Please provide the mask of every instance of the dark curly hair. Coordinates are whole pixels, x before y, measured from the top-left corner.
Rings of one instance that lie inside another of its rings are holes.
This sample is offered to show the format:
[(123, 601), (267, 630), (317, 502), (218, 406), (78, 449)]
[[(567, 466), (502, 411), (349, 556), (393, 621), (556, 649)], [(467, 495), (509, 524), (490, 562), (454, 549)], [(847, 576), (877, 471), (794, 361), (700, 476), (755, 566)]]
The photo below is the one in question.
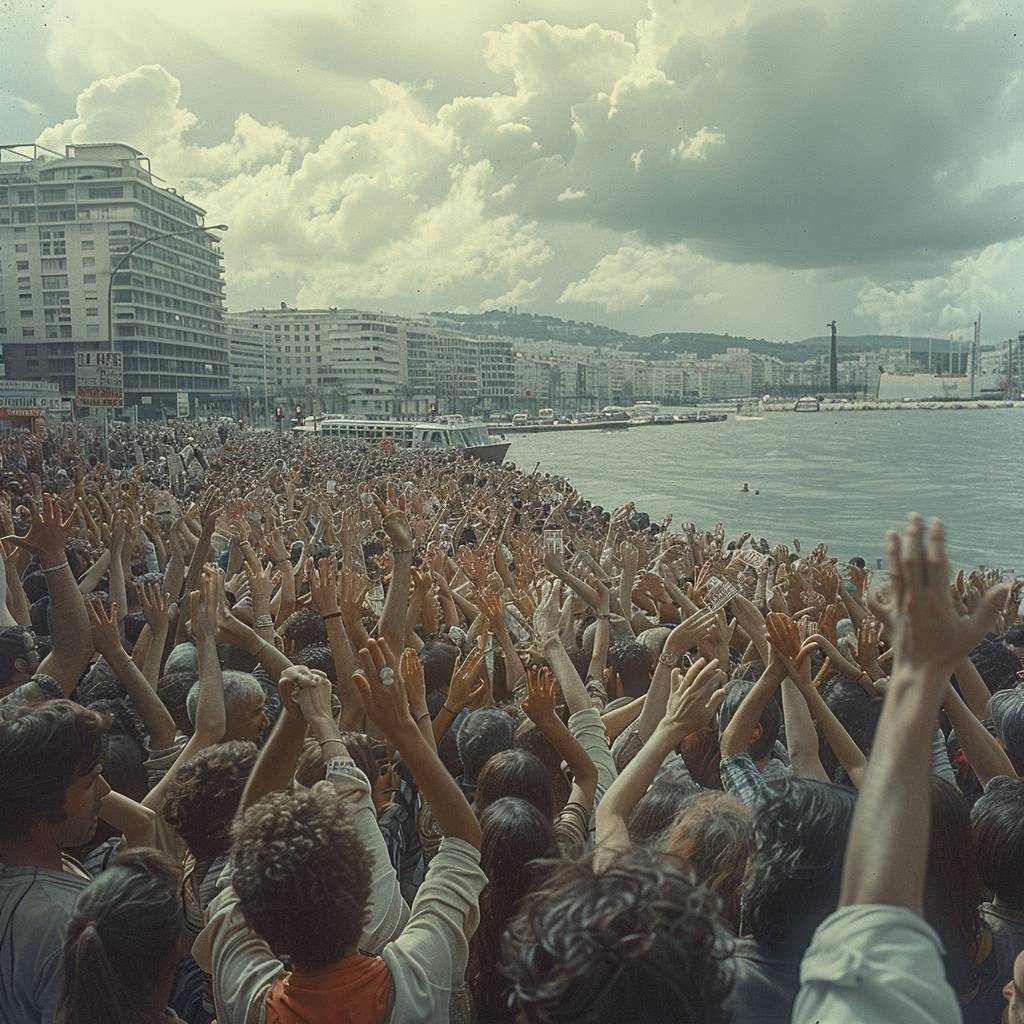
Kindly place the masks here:
[(203, 749), (183, 764), (169, 784), (163, 810), (163, 817), (178, 833), (198, 861), (205, 862), (227, 853), (230, 848), (230, 826), (239, 804), (247, 780), (255, 763), (258, 749), (254, 743), (245, 741), (229, 741)]
[(770, 951), (788, 951), (796, 955), (808, 947), (814, 931), (838, 904), (843, 862), (855, 800), (854, 794), (840, 786), (794, 777), (762, 804), (753, 820), (756, 846), (743, 894), (744, 922), (759, 945)]
[(289, 615), (281, 626), (279, 631), (284, 640), (294, 645), (293, 649), (298, 652), (308, 646), (317, 645), (326, 645), (328, 640), (325, 622), (319, 613), (307, 608), (302, 608)]
[(724, 1005), (733, 985), (732, 945), (716, 914), (713, 899), (672, 856), (635, 848), (598, 872), (591, 857), (580, 861), (556, 863), (539, 886), (530, 892), (506, 933), (502, 969), (512, 988), (515, 1007), (528, 1024), (602, 1024), (607, 1021), (642, 1021), (646, 1024), (676, 1024), (681, 1021), (723, 1024), (729, 1019)]
[(617, 672), (623, 687), (624, 694), (632, 698), (639, 697), (648, 691), (651, 680), (650, 671), (654, 663), (654, 656), (648, 648), (632, 640), (614, 639), (608, 649), (608, 665), (613, 671)]
[(371, 887), (371, 860), (345, 808), (339, 802), (331, 785), (325, 783), (308, 790), (272, 793), (247, 809), (232, 829), (234, 870), (233, 886), (247, 924), (270, 945), (275, 954), (302, 970), (320, 970), (355, 952), (369, 911)]

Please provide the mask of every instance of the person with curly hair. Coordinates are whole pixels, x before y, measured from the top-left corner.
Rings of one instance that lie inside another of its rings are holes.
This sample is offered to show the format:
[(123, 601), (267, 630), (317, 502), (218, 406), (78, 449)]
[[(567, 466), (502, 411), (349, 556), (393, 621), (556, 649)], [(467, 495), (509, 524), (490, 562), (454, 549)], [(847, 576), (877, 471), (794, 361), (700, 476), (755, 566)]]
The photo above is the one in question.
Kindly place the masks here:
[(257, 747), (251, 742), (236, 740), (214, 745), (200, 751), (181, 766), (167, 787), (162, 816), (188, 846), (182, 889), (186, 912), (186, 924), (195, 936), (202, 930), (204, 911), (216, 894), (216, 883), (231, 848), (231, 825), (240, 802), (245, 785), (256, 761)]
[[(298, 1024), (305, 1021), (381, 1024), (448, 1022), (453, 990), (462, 985), (468, 958), (468, 943), (478, 921), (478, 896), (487, 879), (479, 865), (480, 829), (471, 808), (432, 748), (430, 723), (416, 723), (410, 711), (404, 678), (419, 662), (411, 648), (404, 652), (400, 669), (386, 642), (371, 641), (360, 654), (365, 669), (355, 677), (368, 718), (402, 754), (445, 837), (416, 898), (411, 915), (391, 916), (387, 893), (397, 893), (397, 879), (369, 802), (369, 781), (350, 758), (331, 710), (331, 686), (325, 675), (294, 665), (280, 678), (283, 712), (257, 759), (234, 824), (232, 860), (220, 878), (220, 892), (209, 908), (208, 923), (192, 949), (198, 964), (212, 974), (218, 1019), (247, 1024)], [(293, 774), (308, 730), (329, 756), (326, 779), (309, 790), (281, 791)]]
[(641, 1021), (645, 1024), (677, 1024), (681, 1021), (727, 1024), (726, 1000), (732, 985), (731, 941), (716, 912), (714, 897), (697, 883), (675, 857), (642, 848), (619, 852), (612, 861), (593, 855), (579, 862), (560, 862), (528, 896), (506, 932), (502, 969), (511, 986), (513, 1006), (524, 1024), (606, 1024)]

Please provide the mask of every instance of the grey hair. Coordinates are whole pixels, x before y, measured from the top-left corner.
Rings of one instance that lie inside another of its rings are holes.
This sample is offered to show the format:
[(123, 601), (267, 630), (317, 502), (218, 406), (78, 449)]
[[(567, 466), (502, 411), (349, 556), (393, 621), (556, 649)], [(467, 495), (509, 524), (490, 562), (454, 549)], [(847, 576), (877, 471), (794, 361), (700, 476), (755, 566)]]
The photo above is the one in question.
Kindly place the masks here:
[[(223, 670), (222, 675), (225, 708), (227, 712), (235, 702), (243, 702), (258, 697), (265, 701), (265, 692), (256, 678), (249, 673), (233, 670)], [(199, 682), (197, 681), (190, 689), (186, 699), (186, 711), (190, 722), (195, 728), (199, 693)]]

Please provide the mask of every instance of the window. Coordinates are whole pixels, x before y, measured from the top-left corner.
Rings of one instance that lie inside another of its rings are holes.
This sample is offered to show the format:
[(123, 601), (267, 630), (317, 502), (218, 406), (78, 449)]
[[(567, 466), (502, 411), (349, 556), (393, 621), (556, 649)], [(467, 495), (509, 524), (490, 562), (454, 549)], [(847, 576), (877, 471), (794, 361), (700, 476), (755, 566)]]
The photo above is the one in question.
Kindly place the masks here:
[(98, 317), (98, 307), (86, 308), (86, 317)]
[(95, 267), (95, 257), (83, 257), (82, 262), (83, 267)]
[(22, 337), (35, 337), (35, 332), (33, 327), (22, 327)]
[(95, 248), (95, 241), (91, 239), (83, 239), (81, 242), (81, 247), (83, 251), (92, 250)]
[(96, 274), (83, 274), (83, 280), (85, 284), (96, 284)]
[(16, 253), (28, 253), (28, 247), (27, 243), (16, 243), (15, 248)]
[(19, 190), (17, 193), (17, 202), (22, 203), (32, 203), (34, 200), (34, 192), (31, 190)]
[(32, 319), (34, 315), (33, 309), (21, 309), (20, 314), (22, 319)]
[(87, 188), (87, 194), (89, 199), (118, 199), (123, 198), (123, 186), (112, 186), (108, 187), (91, 187)]
[(27, 271), (29, 268), (29, 261), (17, 261), (16, 266), (17, 271)]

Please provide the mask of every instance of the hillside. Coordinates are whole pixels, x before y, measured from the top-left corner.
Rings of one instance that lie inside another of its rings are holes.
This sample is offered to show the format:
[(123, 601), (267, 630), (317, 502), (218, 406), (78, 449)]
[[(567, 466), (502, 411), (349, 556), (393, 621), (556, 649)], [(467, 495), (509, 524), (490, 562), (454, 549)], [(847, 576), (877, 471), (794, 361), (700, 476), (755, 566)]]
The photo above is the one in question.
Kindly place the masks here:
[[(741, 348), (760, 355), (771, 355), (786, 361), (802, 361), (828, 352), (830, 340), (826, 335), (791, 341), (770, 341), (726, 334), (670, 331), (646, 336), (634, 335), (594, 323), (563, 319), (553, 316), (496, 309), (480, 313), (432, 312), (429, 316), (449, 322), (459, 329), (476, 335), (513, 337), (532, 340), (614, 347), (652, 359), (670, 358), (679, 353), (693, 353), (702, 358), (724, 353), (730, 348)], [(887, 348), (906, 350), (909, 341), (915, 353), (927, 353), (930, 343), (936, 351), (945, 351), (949, 340), (881, 335), (840, 336), (837, 340), (840, 353), (874, 351)]]

